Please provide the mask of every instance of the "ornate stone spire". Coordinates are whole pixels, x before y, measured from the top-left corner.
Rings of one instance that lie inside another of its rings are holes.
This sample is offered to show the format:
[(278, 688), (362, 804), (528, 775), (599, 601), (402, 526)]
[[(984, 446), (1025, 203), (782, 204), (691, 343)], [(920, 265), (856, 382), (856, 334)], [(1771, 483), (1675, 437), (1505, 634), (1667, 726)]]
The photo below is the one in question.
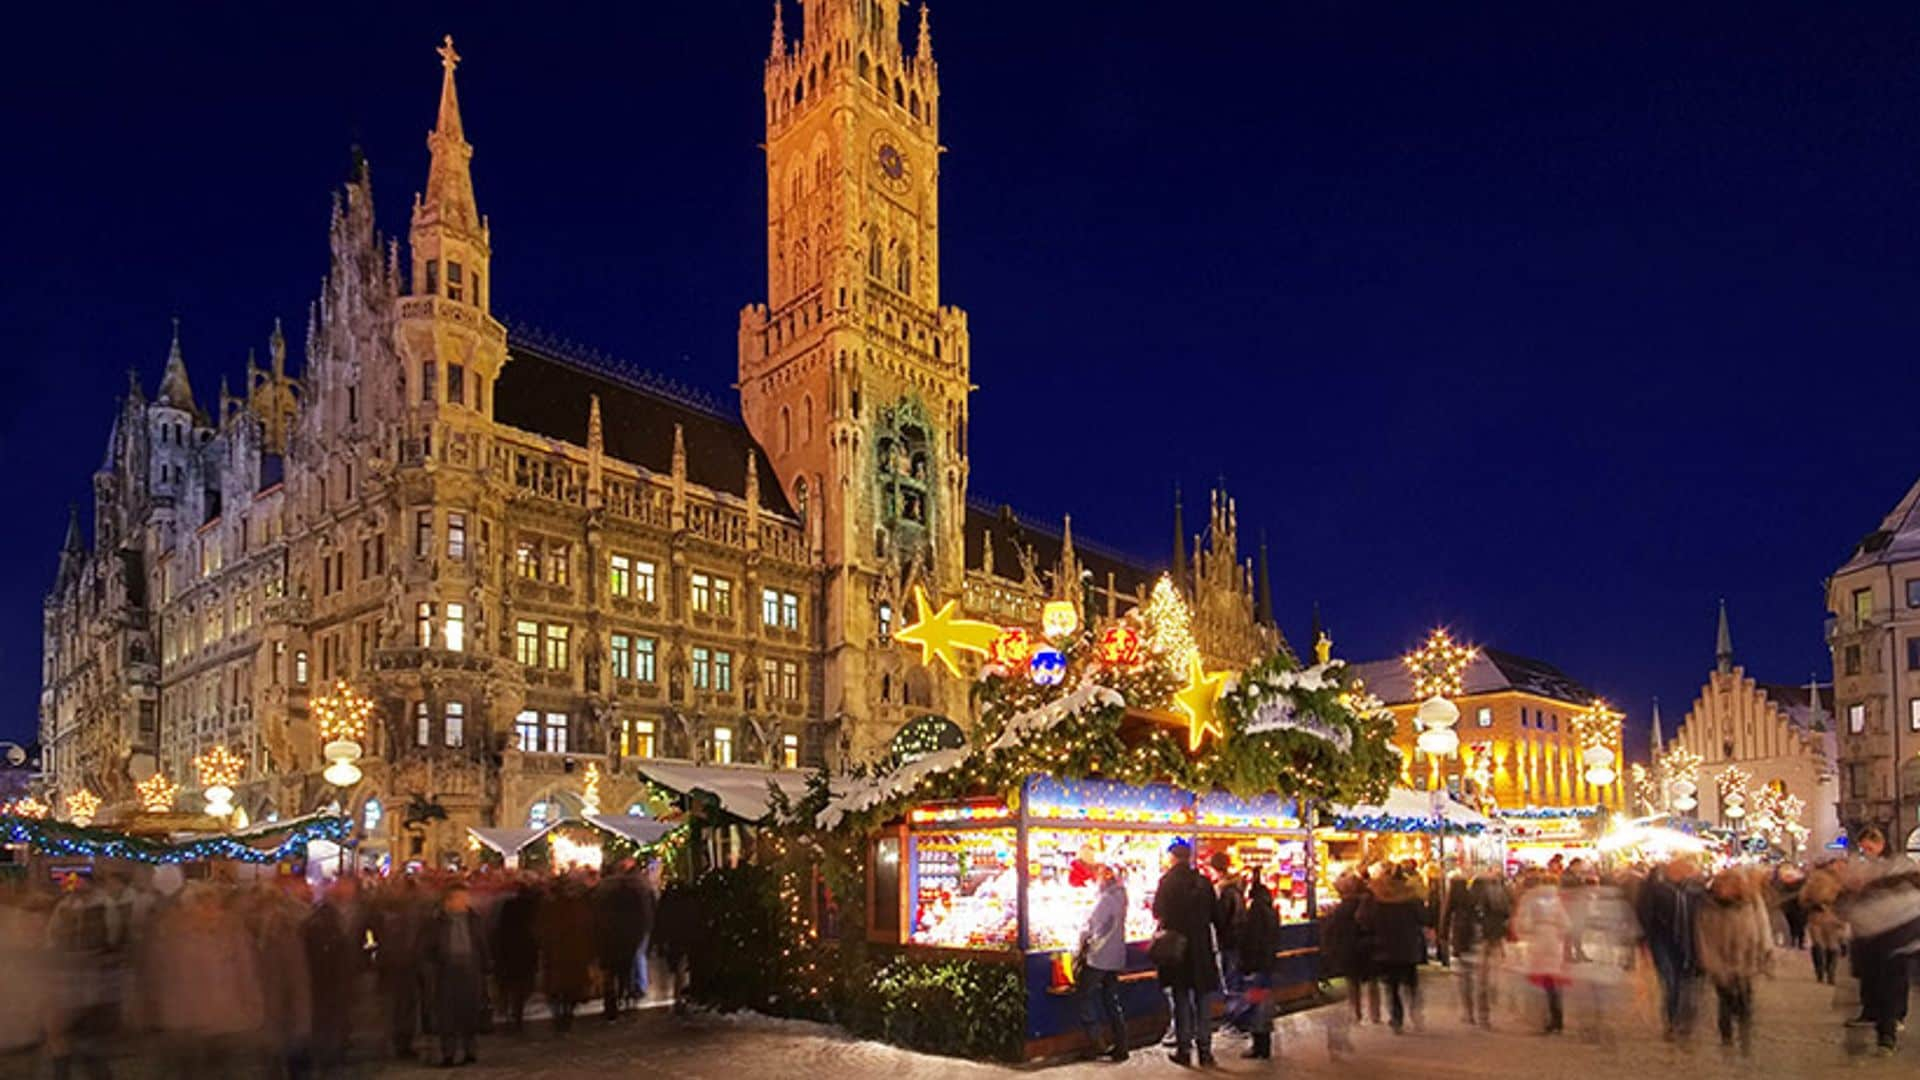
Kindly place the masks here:
[(1275, 621), (1270, 578), (1270, 569), (1266, 534), (1263, 528), (1260, 536), (1258, 556), (1258, 582), (1257, 619), (1262, 625), (1275, 626)]
[(928, 5), (923, 0), (919, 9), (919, 18), (918, 37), (916, 49), (916, 62), (922, 64), (932, 64), (932, 48)]
[(778, 59), (784, 54), (786, 45), (783, 18), (783, 0), (773, 0), (773, 19), (771, 36), (770, 59)]
[(1733, 650), (1725, 601), (1722, 597), (1719, 607), (1716, 649), (1716, 667), (1720, 673), (1731, 673), (1733, 669)]
[(1650, 741), (1652, 756), (1652, 764), (1657, 767), (1664, 744), (1664, 736), (1659, 706), (1658, 697), (1653, 699), (1650, 735)]
[(460, 60), (449, 34), (438, 49), (443, 64), (443, 80), (436, 125), (428, 137), (428, 145), (432, 155), (423, 209), (447, 224), (470, 231), (477, 231), (480, 226), (470, 173), (471, 147), (464, 138), (454, 72)]
[(587, 449), (590, 454), (598, 456), (604, 452), (603, 433), (603, 425), (600, 399), (598, 394), (590, 394), (590, 405), (587, 438)]
[(1188, 570), (1186, 554), (1186, 540), (1180, 489), (1176, 483), (1174, 494), (1173, 543), (1172, 575), (1175, 586), (1183, 592), (1189, 591), (1191, 586), (1188, 576)]
[(157, 399), (159, 403), (190, 412), (197, 412), (181, 347), (179, 329), (180, 321), (176, 316), (173, 320), (173, 332), (168, 359), (158, 393)]

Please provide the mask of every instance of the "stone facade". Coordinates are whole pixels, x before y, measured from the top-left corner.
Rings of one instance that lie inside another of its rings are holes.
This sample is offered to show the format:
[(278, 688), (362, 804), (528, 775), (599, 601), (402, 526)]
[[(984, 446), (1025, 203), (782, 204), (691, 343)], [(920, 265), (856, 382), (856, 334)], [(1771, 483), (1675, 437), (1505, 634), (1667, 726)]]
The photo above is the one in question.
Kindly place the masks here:
[(1770, 786), (1801, 799), (1807, 809), (1800, 823), (1809, 829), (1805, 850), (1820, 851), (1839, 834), (1838, 806), (1837, 743), (1831, 724), (1833, 698), (1828, 687), (1759, 683), (1735, 663), (1723, 606), (1715, 667), (1672, 739), (1700, 756), (1696, 816), (1722, 823), (1719, 778), (1726, 769), (1736, 766), (1750, 777), (1750, 790)]
[(1920, 483), (1915, 484), (1874, 531), (1868, 533), (1827, 583), (1825, 601), (1827, 638), (1832, 658), (1836, 732), (1839, 738), (1840, 819), (1849, 830), (1870, 824), (1881, 826), (1896, 846), (1920, 824), (1915, 808), (1920, 806)]
[[(1110, 616), (1145, 600), (1153, 574), (1139, 563), (968, 497), (969, 350), (965, 314), (938, 299), (938, 81), (924, 14), (912, 57), (901, 50), (896, 6), (822, 0), (796, 44), (778, 26), (766, 66), (769, 296), (740, 315), (739, 414), (600, 356), (495, 318), (490, 227), (474, 194), (450, 40), (442, 49), (442, 84), (425, 191), (415, 198), (405, 250), (375, 229), (371, 172), (361, 161), (333, 205), (329, 272), (309, 318), (304, 365), (292, 376), (277, 325), (264, 369), (249, 361), (244, 395), (222, 393), (212, 415), (195, 402), (177, 329), (158, 394), (148, 401), (137, 377), (121, 404), (95, 484), (93, 543), (70, 530), (46, 605), (41, 729), (50, 794), (90, 789), (124, 811), (137, 781), (157, 768), (194, 790), (193, 758), (218, 743), (247, 759), (239, 802), (251, 817), (301, 813), (338, 801), (361, 821), (369, 847), (437, 862), (464, 850), (463, 828), (577, 811), (585, 767), (600, 767), (602, 808), (616, 814), (640, 797), (650, 757), (789, 769), (870, 759), (905, 722), (930, 714), (969, 718), (968, 685), (890, 645), (917, 583), (987, 619), (1033, 622), (1044, 599), (1063, 595)], [(1189, 574), (1182, 540), (1174, 572), (1194, 603), (1198, 640), (1215, 658), (1244, 660), (1282, 642), (1242, 560), (1232, 502), (1219, 493)], [(310, 702), (341, 678), (377, 702), (361, 783), (346, 793), (325, 784)]]

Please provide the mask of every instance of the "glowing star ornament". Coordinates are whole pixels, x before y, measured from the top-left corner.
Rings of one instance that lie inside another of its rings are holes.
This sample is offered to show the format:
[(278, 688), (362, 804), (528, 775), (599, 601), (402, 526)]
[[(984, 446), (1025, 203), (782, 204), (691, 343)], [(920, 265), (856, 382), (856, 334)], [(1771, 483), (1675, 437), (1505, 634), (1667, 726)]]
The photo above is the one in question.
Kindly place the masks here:
[(309, 706), (316, 717), (320, 734), (325, 743), (322, 749), (323, 757), (330, 763), (321, 775), (332, 785), (343, 788), (351, 786), (361, 779), (362, 773), (355, 763), (361, 756), (373, 705), (372, 700), (358, 694), (343, 678), (336, 681), (329, 693), (313, 700)]
[(597, 815), (600, 810), (600, 787), (601, 777), (596, 763), (589, 763), (585, 772), (583, 789), (581, 801), (583, 813), (587, 815)]
[(231, 801), (234, 794), (231, 786), (240, 780), (244, 767), (244, 760), (223, 745), (215, 745), (210, 751), (195, 758), (194, 762), (207, 803), (206, 813), (215, 817), (226, 817), (234, 811)]
[(143, 811), (151, 813), (161, 813), (170, 812), (173, 808), (178, 785), (170, 781), (162, 772), (155, 772), (152, 776), (136, 785), (136, 792)]
[(916, 585), (914, 591), (918, 621), (902, 627), (893, 634), (898, 642), (920, 646), (922, 665), (930, 665), (936, 656), (953, 676), (961, 676), (957, 654), (964, 651), (984, 656), (989, 654), (1002, 633), (1002, 628), (995, 624), (956, 617), (958, 602), (950, 599), (936, 611), (929, 613), (931, 607), (923, 586)]
[(1188, 684), (1174, 694), (1174, 702), (1177, 709), (1187, 716), (1189, 723), (1188, 742), (1190, 751), (1197, 751), (1209, 731), (1217, 737), (1224, 737), (1224, 731), (1216, 712), (1217, 701), (1229, 676), (1226, 672), (1206, 672), (1197, 652), (1188, 656)]
[(1047, 638), (1058, 641), (1074, 633), (1079, 628), (1079, 618), (1075, 605), (1069, 600), (1054, 600), (1044, 603), (1042, 614), (1042, 630)]
[(30, 795), (19, 800), (12, 808), (12, 813), (16, 816), (31, 819), (45, 819), (51, 811), (51, 807)]
[(1029, 677), (1038, 686), (1055, 686), (1063, 681), (1066, 671), (1066, 660), (1064, 654), (1059, 650), (1050, 646), (1044, 646), (1034, 651), (1029, 662)]
[(83, 827), (90, 824), (101, 805), (101, 799), (90, 791), (83, 788), (67, 796), (65, 803), (70, 821), (74, 824)]
[(1417, 698), (1456, 697), (1463, 693), (1463, 675), (1467, 667), (1477, 655), (1475, 648), (1454, 642), (1445, 629), (1435, 629), (1422, 647), (1404, 657), (1403, 661), (1413, 679), (1413, 696)]

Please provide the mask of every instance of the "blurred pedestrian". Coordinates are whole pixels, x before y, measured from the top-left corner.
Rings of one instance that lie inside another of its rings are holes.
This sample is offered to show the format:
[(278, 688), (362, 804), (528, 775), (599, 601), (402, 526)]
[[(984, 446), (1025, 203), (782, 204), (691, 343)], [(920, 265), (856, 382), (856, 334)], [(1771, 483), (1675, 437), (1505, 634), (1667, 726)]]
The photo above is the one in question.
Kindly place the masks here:
[(551, 1010), (555, 1032), (570, 1032), (576, 1007), (590, 996), (592, 969), (594, 959), (593, 908), (582, 880), (577, 874), (567, 874), (556, 881), (538, 916), (538, 934), (544, 966), (543, 991)]
[(538, 971), (539, 951), (537, 932), (541, 895), (538, 885), (529, 877), (522, 877), (499, 907), (493, 953), (495, 970), (511, 1028), (516, 1034), (523, 1031), (526, 1005), (533, 991)]
[(1909, 1008), (1911, 954), (1920, 947), (1920, 870), (1909, 858), (1888, 853), (1885, 835), (1876, 827), (1867, 827), (1858, 838), (1859, 857), (1846, 864), (1849, 889), (1840, 903), (1840, 914), (1850, 923), (1852, 964), (1860, 982), (1863, 1010), (1859, 1022), (1873, 1024), (1879, 1053), (1889, 1056), (1895, 1052), (1899, 1035)]
[(1747, 870), (1734, 868), (1722, 871), (1713, 879), (1697, 917), (1698, 956), (1702, 971), (1712, 983), (1716, 992), (1718, 1028), (1722, 1046), (1733, 1047), (1737, 1033), (1741, 1053), (1751, 1052), (1753, 1000), (1753, 979), (1769, 969), (1771, 932), (1768, 910)]
[(340, 876), (327, 883), (323, 899), (306, 918), (303, 933), (311, 991), (312, 1021), (311, 1059), (313, 1067), (323, 1074), (340, 1069), (348, 1058), (353, 1025), (353, 1014), (360, 992), (360, 980), (366, 968), (365, 921), (358, 906), (358, 890), (354, 877)]
[(611, 1023), (618, 1018), (621, 1005), (628, 993), (636, 952), (646, 929), (645, 902), (630, 861), (602, 879), (592, 893), (594, 943), (602, 979), (603, 1019)]
[(1543, 991), (1548, 1009), (1543, 1033), (1558, 1034), (1564, 1030), (1564, 991), (1568, 981), (1567, 969), (1573, 951), (1569, 944), (1571, 920), (1563, 901), (1558, 880), (1551, 873), (1535, 873), (1529, 879), (1517, 902), (1514, 919), (1514, 931), (1525, 950), (1525, 965), (1528, 981)]
[(1699, 971), (1695, 920), (1704, 896), (1693, 857), (1682, 855), (1671, 859), (1648, 877), (1641, 888), (1638, 918), (1662, 989), (1663, 1036), (1669, 1040), (1690, 1038), (1694, 1016), (1694, 987)]
[(1417, 1028), (1424, 1025), (1419, 998), (1417, 968), (1426, 961), (1424, 882), (1409, 869), (1381, 866), (1375, 876), (1357, 914), (1358, 926), (1371, 941), (1375, 968), (1386, 987), (1389, 1003), (1389, 1024), (1396, 1035), (1402, 1032), (1410, 1014)]
[(398, 1059), (414, 1058), (414, 1041), (423, 1024), (421, 936), (431, 912), (431, 900), (424, 896), (412, 876), (404, 876), (385, 885), (369, 900), (367, 918), (376, 945), (373, 957), (378, 994), (387, 1025), (390, 1052)]
[(487, 941), (466, 885), (456, 881), (447, 889), (437, 915), (425, 930), (421, 951), (432, 994), (434, 1025), (439, 1038), (442, 1066), (473, 1063), (476, 1059), (476, 1040), (487, 1005), (485, 987), (488, 958)]
[(1244, 1057), (1269, 1060), (1272, 1056), (1274, 979), (1280, 942), (1279, 924), (1271, 892), (1261, 878), (1259, 867), (1249, 868), (1245, 905), (1238, 936), (1238, 953), (1249, 1011), (1247, 1024), (1252, 1043)]

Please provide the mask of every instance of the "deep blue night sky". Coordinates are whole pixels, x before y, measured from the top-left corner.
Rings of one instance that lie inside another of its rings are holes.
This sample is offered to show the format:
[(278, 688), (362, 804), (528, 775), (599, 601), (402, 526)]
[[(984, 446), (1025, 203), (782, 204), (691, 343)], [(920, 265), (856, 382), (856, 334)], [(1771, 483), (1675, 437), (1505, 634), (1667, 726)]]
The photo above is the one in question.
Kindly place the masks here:
[[(975, 362), (973, 490), (1040, 514), (1074, 513), (1076, 534), (1164, 560), (1174, 484), (1186, 487), (1191, 529), (1207, 484), (1224, 475), (1248, 533), (1269, 533), (1282, 623), (1298, 642), (1317, 600), (1344, 656), (1397, 654), (1443, 621), (1472, 640), (1551, 660), (1628, 709), (1637, 726), (1658, 694), (1671, 729), (1710, 669), (1715, 598), (1728, 598), (1739, 657), (1761, 678), (1797, 682), (1826, 667), (1820, 583), (1920, 472), (1920, 425), (1910, 421), (1920, 280), (1920, 10), (1909, 4), (1032, 3), (942, 0), (932, 14), (943, 85), (943, 299), (970, 310)], [(8, 222), (0, 282), (0, 441), (12, 494), (0, 594), (0, 735), (30, 735), (38, 686), (39, 614), (71, 500), (84, 503), (129, 364), (154, 388), (177, 313), (196, 392), (207, 403), (282, 317), (297, 354), (324, 262), (328, 201), (358, 143), (372, 161), (379, 218), (396, 235), (424, 178), (442, 32), (454, 33), (478, 196), (493, 225), (495, 309), (730, 397), (737, 308), (764, 295), (760, 79), (770, 16), (765, 0), (656, 3), (609, 5), (291, 5), (21, 9), (0, 81), (0, 116), (13, 149), (0, 181)]]

